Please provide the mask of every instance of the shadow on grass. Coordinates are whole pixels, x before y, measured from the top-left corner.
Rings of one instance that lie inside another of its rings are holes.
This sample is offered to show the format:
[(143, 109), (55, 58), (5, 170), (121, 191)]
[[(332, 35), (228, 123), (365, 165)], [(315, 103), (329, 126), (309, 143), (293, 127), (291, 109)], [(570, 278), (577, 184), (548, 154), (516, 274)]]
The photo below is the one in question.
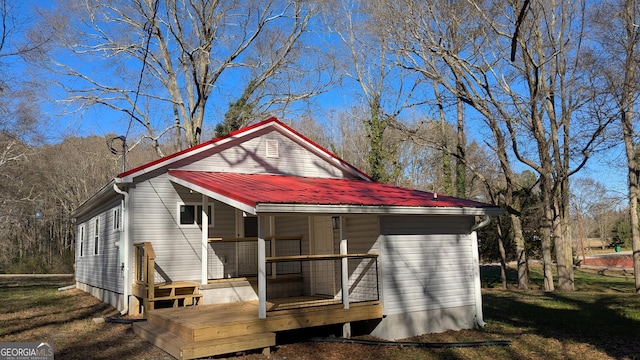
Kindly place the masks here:
[[(90, 306), (80, 308), (76, 308), (71, 311), (59, 311), (44, 312), (31, 316), (23, 316), (11, 322), (7, 322), (7, 327), (3, 326), (0, 330), (0, 336), (7, 337), (22, 334), (38, 328), (47, 326), (64, 325), (73, 321), (90, 319), (93, 317), (98, 316), (112, 308), (110, 305), (103, 303), (98, 303)], [(65, 314), (67, 316), (58, 316)]]
[(515, 292), (507, 291), (488, 291), (483, 295), (485, 318), (492, 322), (500, 322), (506, 325), (505, 335), (513, 337), (513, 332), (520, 332), (520, 334), (533, 333), (542, 337), (555, 339), (562, 343), (572, 342), (590, 344), (613, 358), (635, 358), (640, 352), (640, 339), (637, 330), (640, 326), (638, 314), (640, 310), (640, 299), (634, 294), (572, 293)]

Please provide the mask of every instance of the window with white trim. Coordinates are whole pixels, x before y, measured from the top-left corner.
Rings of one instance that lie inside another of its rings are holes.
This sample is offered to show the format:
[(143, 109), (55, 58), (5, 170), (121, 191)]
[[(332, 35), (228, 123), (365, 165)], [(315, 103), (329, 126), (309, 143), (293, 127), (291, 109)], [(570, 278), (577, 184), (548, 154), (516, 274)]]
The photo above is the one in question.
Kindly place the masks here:
[(94, 255), (98, 255), (99, 251), (98, 252), (99, 246), (99, 239), (100, 227), (100, 223), (99, 218), (95, 218), (94, 227)]
[(113, 213), (113, 230), (119, 230), (121, 226), (121, 211), (120, 207), (116, 207), (118, 208), (114, 208)]
[[(178, 203), (178, 214), (179, 226), (198, 226), (202, 224), (202, 205), (192, 204), (186, 203), (188, 204)], [(211, 209), (212, 209), (211, 205), (208, 205), (208, 211), (207, 209), (208, 219), (208, 225), (210, 226), (212, 223)]]
[(80, 257), (83, 257), (84, 255), (84, 250), (85, 230), (85, 225), (83, 224), (81, 225), (80, 225), (78, 229), (78, 233), (79, 247), (80, 247), (79, 252)]

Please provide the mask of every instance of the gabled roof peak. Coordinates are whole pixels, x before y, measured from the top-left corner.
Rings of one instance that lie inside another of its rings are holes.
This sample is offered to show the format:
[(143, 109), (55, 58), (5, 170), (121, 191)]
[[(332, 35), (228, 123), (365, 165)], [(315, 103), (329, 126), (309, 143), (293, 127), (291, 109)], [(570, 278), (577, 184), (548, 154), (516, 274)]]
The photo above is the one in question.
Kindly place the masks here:
[(285, 124), (275, 117), (274, 116), (257, 123), (232, 132), (226, 135), (209, 140), (197, 145), (177, 152), (150, 162), (122, 173), (116, 176), (116, 182), (131, 182), (136, 177), (163, 167), (167, 167), (177, 161), (182, 160), (194, 155), (221, 145), (233, 140), (248, 136), (255, 132), (271, 127), (284, 134), (301, 145), (314, 152), (339, 167), (361, 179), (369, 181), (373, 181), (370, 177), (329, 151)]

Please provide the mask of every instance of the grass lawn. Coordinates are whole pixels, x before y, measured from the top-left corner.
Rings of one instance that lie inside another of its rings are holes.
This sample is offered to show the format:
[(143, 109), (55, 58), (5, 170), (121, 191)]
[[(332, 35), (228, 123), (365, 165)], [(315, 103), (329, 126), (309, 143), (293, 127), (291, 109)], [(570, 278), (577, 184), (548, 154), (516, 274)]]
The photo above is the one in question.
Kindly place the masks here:
[[(486, 267), (482, 269), (485, 328), (425, 335), (407, 340), (425, 342), (451, 342), (497, 340), (511, 340), (511, 346), (437, 349), (373, 346), (351, 344), (299, 342), (277, 346), (272, 352), (273, 359), (446, 359), (640, 359), (640, 295), (635, 294), (633, 276), (624, 272), (576, 270), (576, 292), (562, 292), (546, 293), (539, 289), (542, 279), (541, 268), (533, 266), (532, 271), (532, 291), (498, 290), (500, 282), (498, 268)], [(165, 353), (135, 336), (129, 325), (115, 324), (94, 324), (90, 319), (114, 312), (111, 307), (78, 290), (58, 292), (57, 287), (70, 284), (70, 278), (0, 278), (0, 342), (17, 341), (53, 341), (56, 359), (114, 359), (171, 359)], [(265, 359), (260, 353), (236, 354), (238, 359)], [(509, 271), (510, 284), (515, 283), (515, 272)]]

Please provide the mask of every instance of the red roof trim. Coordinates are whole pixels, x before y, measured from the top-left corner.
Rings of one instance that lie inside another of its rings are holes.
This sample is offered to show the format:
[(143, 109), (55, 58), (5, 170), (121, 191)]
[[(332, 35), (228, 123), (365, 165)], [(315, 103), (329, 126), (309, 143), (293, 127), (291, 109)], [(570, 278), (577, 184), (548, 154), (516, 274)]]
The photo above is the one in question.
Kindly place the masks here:
[(197, 145), (155, 160), (135, 168), (122, 173), (116, 176), (118, 178), (123, 178), (134, 174), (149, 168), (163, 163), (180, 156), (195, 151), (204, 147), (215, 145), (219, 142), (229, 138), (240, 136), (256, 128), (262, 127), (271, 123), (277, 124), (285, 130), (300, 138), (304, 142), (319, 150), (321, 152), (336, 160), (342, 165), (351, 169), (363, 178), (368, 180), (373, 181), (368, 175), (340, 158), (336, 155), (285, 124), (275, 117), (272, 117), (257, 123), (235, 131), (223, 136), (215, 138)]

